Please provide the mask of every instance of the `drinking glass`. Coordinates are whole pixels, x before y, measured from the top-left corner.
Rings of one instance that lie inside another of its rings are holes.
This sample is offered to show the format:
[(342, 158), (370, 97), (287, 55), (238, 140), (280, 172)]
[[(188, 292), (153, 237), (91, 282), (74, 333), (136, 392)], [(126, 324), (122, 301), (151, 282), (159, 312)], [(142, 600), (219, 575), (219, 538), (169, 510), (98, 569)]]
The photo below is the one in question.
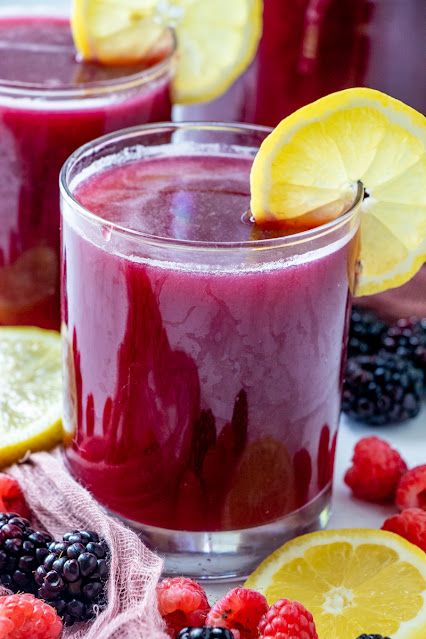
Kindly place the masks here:
[(263, 558), (291, 537), (324, 526), (328, 517), (352, 292), (354, 287), (362, 185), (355, 185), (351, 202), (337, 202), (341, 215), (323, 226), (287, 236), (257, 227), (250, 216), (249, 172), (254, 157), (269, 128), (228, 124), (167, 123), (132, 128), (94, 140), (70, 156), (61, 172), (62, 234), (62, 330), (64, 342), (66, 462), (72, 474), (110, 511), (138, 530), (143, 540), (165, 558), (165, 572), (209, 579), (247, 576)]
[(171, 119), (170, 80), (173, 69), (174, 35), (169, 32), (148, 64), (123, 67), (106, 67), (77, 60), (66, 11), (58, 10), (53, 2), (39, 7), (25, 2), (5, 2), (0, 9), (0, 325), (23, 324), (59, 329), (59, 171), (67, 157), (82, 144), (100, 135), (131, 125)]

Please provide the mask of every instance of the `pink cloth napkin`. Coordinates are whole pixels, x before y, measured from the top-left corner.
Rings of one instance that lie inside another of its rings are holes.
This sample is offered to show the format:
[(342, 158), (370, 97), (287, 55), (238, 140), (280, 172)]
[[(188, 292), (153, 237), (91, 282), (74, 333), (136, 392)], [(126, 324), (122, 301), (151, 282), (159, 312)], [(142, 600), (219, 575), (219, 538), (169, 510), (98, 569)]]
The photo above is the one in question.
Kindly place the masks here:
[(71, 639), (169, 639), (158, 609), (155, 589), (162, 570), (162, 560), (145, 547), (137, 535), (116, 519), (105, 514), (89, 493), (72, 479), (64, 466), (59, 452), (52, 453), (34, 453), (27, 462), (13, 466), (6, 471), (18, 480), (31, 510), (35, 515), (32, 524), (46, 530), (60, 541), (65, 532), (75, 529), (93, 529), (108, 542), (111, 552), (110, 578), (108, 585), (108, 606), (93, 621), (86, 624), (77, 624), (64, 631), (64, 637)]

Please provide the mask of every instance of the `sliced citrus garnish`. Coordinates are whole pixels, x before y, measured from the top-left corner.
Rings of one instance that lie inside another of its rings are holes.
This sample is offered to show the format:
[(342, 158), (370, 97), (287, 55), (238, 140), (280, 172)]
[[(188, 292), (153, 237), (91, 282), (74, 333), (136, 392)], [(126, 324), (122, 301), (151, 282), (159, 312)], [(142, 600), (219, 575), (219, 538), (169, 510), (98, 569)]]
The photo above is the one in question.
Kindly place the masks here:
[(176, 72), (173, 82), (174, 102), (184, 103), (210, 100), (224, 92), (249, 64), (254, 57), (262, 30), (263, 0), (163, 0), (74, 0), (71, 24), (75, 44), (84, 59), (91, 59), (110, 64), (135, 62), (143, 58), (158, 41), (167, 26), (176, 30), (178, 55)]
[(360, 529), (322, 531), (301, 536), (285, 544), (264, 561), (246, 581), (245, 587), (257, 589), (264, 593), (270, 605), (282, 597), (301, 602), (313, 615), (319, 639), (353, 639), (364, 633), (379, 634), (397, 639), (424, 639), (426, 628), (426, 553), (397, 535), (380, 530)]
[(62, 407), (61, 344), (60, 333), (31, 327), (20, 327), (14, 328), (0, 327), (0, 467), (5, 467), (23, 458), (27, 453), (51, 448), (62, 440), (62, 427), (61, 423)]
[(75, 45), (82, 57), (88, 60), (95, 60), (108, 64), (123, 64), (136, 62), (145, 57), (149, 51), (159, 39), (164, 31), (164, 25), (156, 23), (154, 19), (156, 0), (110, 0), (74, 0), (71, 16), (71, 27)]
[(296, 508), (296, 494), (294, 472), (291, 458), (285, 446), (280, 442), (271, 437), (266, 436), (249, 444), (244, 450), (232, 476), (230, 487), (224, 502), (222, 518), (222, 524), (225, 529), (238, 529), (250, 527), (270, 522), (283, 516)]
[[(0, 268), (0, 321), (2, 325), (15, 324), (28, 324), (30, 318), (35, 316), (38, 308), (47, 306), (51, 299), (53, 308), (55, 304), (56, 281), (59, 269), (58, 258), (53, 248), (39, 246), (30, 249), (21, 254), (14, 263)], [(56, 312), (56, 307), (52, 312)]]
[(333, 202), (347, 201), (350, 190), (356, 182), (361, 181), (369, 197), (364, 199), (361, 232), (360, 272), (356, 295), (365, 295), (403, 284), (419, 269), (426, 259), (426, 117), (397, 100), (371, 89), (353, 88), (332, 94), (302, 108), (283, 120), (264, 141), (254, 161), (251, 176), (251, 211), (257, 223), (291, 219), (294, 226), (297, 219), (316, 211), (331, 210)]

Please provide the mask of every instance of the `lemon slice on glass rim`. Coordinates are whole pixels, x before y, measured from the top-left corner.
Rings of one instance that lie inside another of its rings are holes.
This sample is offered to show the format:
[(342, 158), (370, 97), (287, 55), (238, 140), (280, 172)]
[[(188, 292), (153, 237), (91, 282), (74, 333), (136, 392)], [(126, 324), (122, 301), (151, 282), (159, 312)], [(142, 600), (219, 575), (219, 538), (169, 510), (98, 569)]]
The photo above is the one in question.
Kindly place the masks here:
[(0, 327), (0, 468), (5, 467), (25, 457), (30, 452), (49, 449), (62, 441), (62, 404), (61, 337), (58, 332), (29, 327)]
[(310, 212), (320, 211), (332, 203), (347, 199), (349, 190), (360, 180), (368, 196), (363, 202), (360, 237), (360, 272), (355, 295), (370, 294), (401, 285), (413, 276), (426, 260), (426, 118), (407, 105), (378, 91), (365, 88), (354, 88), (331, 94), (298, 110), (283, 120), (263, 142), (253, 164), (251, 175), (251, 212), (259, 225), (276, 221), (288, 221), (294, 225)]
[(426, 554), (419, 548), (398, 535), (381, 530), (365, 529), (323, 530), (301, 536), (288, 542), (263, 561), (247, 580), (244, 586), (264, 593), (270, 606), (281, 598), (300, 601), (313, 615), (319, 639), (354, 639), (362, 634), (378, 634), (396, 639), (424, 639), (426, 631)]
[(73, 0), (71, 24), (75, 45), (83, 58), (109, 64), (121, 64), (140, 61), (161, 37), (165, 27), (174, 27), (177, 39), (177, 58), (176, 71), (172, 86), (174, 103), (187, 103), (211, 100), (224, 92), (253, 60), (262, 31), (263, 0), (170, 0)]

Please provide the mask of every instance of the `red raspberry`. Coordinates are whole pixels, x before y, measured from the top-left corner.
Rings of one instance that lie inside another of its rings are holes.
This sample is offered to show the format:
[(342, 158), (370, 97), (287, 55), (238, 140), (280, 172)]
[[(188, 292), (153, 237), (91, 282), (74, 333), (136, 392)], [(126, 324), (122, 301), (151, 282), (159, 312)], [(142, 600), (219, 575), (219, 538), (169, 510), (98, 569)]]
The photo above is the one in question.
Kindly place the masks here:
[(16, 594), (0, 598), (0, 639), (44, 639), (56, 639), (60, 636), (63, 624), (53, 607), (30, 594)]
[(270, 639), (274, 638), (285, 639), (318, 639), (318, 637), (312, 615), (302, 604), (296, 601), (294, 602), (284, 598), (278, 600), (268, 611), (262, 618), (259, 623), (259, 639)]
[(212, 607), (206, 619), (206, 625), (210, 625), (216, 627), (223, 627), (232, 631), (234, 635), (234, 639), (253, 639), (258, 636), (258, 625), (260, 618), (268, 611), (268, 605), (265, 597), (260, 593), (252, 589), (240, 588), (236, 588), (231, 590)]
[(396, 490), (395, 503), (400, 510), (411, 508), (420, 508), (426, 511), (426, 464), (415, 467), (408, 471), (400, 480)]
[(28, 519), (31, 516), (23, 494), (18, 483), (15, 479), (4, 473), (0, 473), (0, 512), (11, 512), (19, 514), (20, 516)]
[(391, 448), (388, 443), (374, 436), (362, 438), (356, 445), (352, 459), (353, 465), (346, 472), (344, 480), (356, 497), (369, 501), (389, 501), (394, 499), (396, 488), (401, 477), (407, 471), (407, 466), (397, 451)]
[(426, 511), (419, 508), (409, 508), (404, 510), (400, 513), (385, 520), (382, 529), (399, 534), (400, 535), (426, 552)]
[(206, 594), (202, 586), (191, 579), (182, 577), (176, 577), (163, 579), (157, 586), (157, 594), (159, 611), (166, 623), (169, 635), (174, 638), (182, 629), (188, 626), (204, 626), (207, 614), (210, 609)]

